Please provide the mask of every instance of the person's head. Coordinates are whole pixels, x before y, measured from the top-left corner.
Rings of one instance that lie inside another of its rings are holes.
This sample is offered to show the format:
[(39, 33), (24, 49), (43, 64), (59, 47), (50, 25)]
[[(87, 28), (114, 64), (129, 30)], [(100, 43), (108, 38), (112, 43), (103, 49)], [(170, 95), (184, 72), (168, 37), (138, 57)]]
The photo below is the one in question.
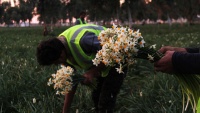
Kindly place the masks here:
[(41, 65), (47, 65), (56, 64), (60, 64), (66, 61), (65, 48), (61, 41), (57, 38), (53, 38), (40, 42), (37, 48), (37, 52), (36, 54), (38, 63)]
[(86, 12), (85, 11), (81, 11), (79, 15), (81, 19), (82, 18), (85, 18), (86, 14)]

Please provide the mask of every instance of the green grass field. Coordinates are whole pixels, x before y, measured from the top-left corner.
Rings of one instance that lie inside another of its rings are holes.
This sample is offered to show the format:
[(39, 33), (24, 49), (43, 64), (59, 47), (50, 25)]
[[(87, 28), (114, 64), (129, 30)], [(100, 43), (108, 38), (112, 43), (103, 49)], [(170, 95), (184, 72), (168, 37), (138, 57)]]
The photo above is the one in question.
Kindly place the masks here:
[[(59, 68), (55, 66), (45, 67), (39, 66), (36, 60), (36, 48), (39, 42), (50, 37), (44, 37), (42, 34), (43, 30), (42, 27), (30, 27), (26, 28), (0, 28), (0, 113), (61, 113), (64, 100), (64, 96), (55, 95), (55, 90), (47, 85), (48, 78)], [(130, 67), (128, 74), (125, 80), (118, 97), (116, 109), (115, 108), (116, 113), (182, 113), (182, 94), (178, 83), (173, 76), (161, 73), (154, 73), (153, 64), (144, 60), (138, 60), (137, 64)], [(146, 25), (144, 26), (134, 26), (134, 28), (139, 28), (147, 45), (157, 44), (157, 49), (164, 45), (167, 45), (183, 47), (196, 47), (200, 45), (200, 30), (199, 32), (200, 25), (195, 25), (191, 26), (185, 25), (174, 25), (170, 26), (166, 25)], [(94, 111), (93, 105), (90, 94), (90, 89), (85, 86), (79, 85), (71, 109), (72, 113), (93, 113)], [(60, 27), (54, 29), (54, 35), (58, 35), (68, 27)], [(185, 112), (186, 113), (192, 113), (190, 104)], [(33, 98), (36, 98), (36, 103), (33, 103)]]

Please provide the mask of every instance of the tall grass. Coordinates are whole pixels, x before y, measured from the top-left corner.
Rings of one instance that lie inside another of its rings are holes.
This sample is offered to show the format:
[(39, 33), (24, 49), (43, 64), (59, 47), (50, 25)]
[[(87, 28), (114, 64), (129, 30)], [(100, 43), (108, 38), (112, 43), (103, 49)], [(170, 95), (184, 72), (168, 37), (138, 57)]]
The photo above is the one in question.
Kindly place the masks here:
[[(52, 87), (47, 86), (47, 82), (50, 75), (56, 71), (58, 67), (56, 66), (43, 67), (38, 65), (35, 55), (37, 44), (42, 40), (49, 38), (42, 35), (43, 29), (40, 27), (29, 27), (27, 28), (0, 28), (0, 113), (61, 113), (64, 100), (64, 97), (56, 95)], [(150, 62), (139, 60), (137, 64), (130, 67), (128, 74), (125, 80), (118, 97), (116, 109), (115, 108), (116, 113), (178, 113), (182, 112), (182, 96), (179, 84), (173, 76), (171, 75), (160, 73), (154, 73), (153, 66)], [(144, 26), (132, 26), (135, 28), (139, 28), (147, 44), (157, 44), (158, 49), (163, 45), (167, 45), (185, 47), (194, 47), (200, 45), (200, 34), (199, 29), (200, 25), (189, 26), (185, 25), (182, 26), (178, 25), (167, 26), (169, 25), (146, 25)], [(85, 86), (79, 85), (71, 109), (72, 113), (76, 111), (80, 113), (90, 113), (94, 112), (93, 104), (91, 98), (91, 93), (89, 88)], [(54, 35), (58, 35), (68, 27), (61, 27), (59, 28), (55, 28)], [(191, 105), (185, 113), (192, 113)], [(33, 103), (33, 98), (36, 98), (36, 103)]]

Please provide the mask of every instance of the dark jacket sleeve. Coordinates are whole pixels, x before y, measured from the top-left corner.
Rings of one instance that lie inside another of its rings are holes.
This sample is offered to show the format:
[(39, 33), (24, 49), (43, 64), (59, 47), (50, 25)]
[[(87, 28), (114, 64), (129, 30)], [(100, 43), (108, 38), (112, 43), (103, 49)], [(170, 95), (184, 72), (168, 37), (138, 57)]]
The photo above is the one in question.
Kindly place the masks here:
[(86, 32), (82, 38), (81, 37), (80, 44), (81, 46), (84, 51), (84, 52), (89, 53), (95, 53), (102, 48), (101, 47), (101, 46), (97, 36), (93, 33), (91, 32)]
[(186, 48), (187, 52), (190, 53), (200, 53), (200, 48)]
[(172, 63), (176, 72), (178, 73), (187, 74), (200, 74), (200, 53), (185, 53), (175, 52), (172, 57)]

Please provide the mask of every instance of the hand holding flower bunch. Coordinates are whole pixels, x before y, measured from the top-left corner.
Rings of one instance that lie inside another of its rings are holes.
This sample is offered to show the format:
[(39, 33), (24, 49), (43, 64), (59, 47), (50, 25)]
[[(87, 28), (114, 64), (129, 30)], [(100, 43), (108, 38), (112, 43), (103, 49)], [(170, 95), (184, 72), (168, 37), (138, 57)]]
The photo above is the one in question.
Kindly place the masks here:
[[(73, 68), (72, 68), (69, 66), (65, 67), (67, 66), (61, 65), (61, 69), (57, 70), (57, 72), (56, 73), (51, 75), (51, 77), (47, 83), (48, 86), (54, 85), (54, 89), (57, 90), (56, 94), (60, 95), (60, 94), (64, 95), (68, 93), (70, 90), (71, 92), (72, 87), (77, 84), (81, 82), (83, 82), (87, 79), (84, 77), (80, 75), (82, 74), (75, 73)], [(91, 83), (87, 85), (88, 87), (92, 88), (96, 88), (96, 79), (93, 79), (93, 81), (91, 81)], [(81, 73), (80, 71), (79, 73)]]
[[(98, 65), (102, 62), (103, 63), (107, 66), (111, 66), (111, 67), (115, 66), (119, 66), (120, 67), (116, 68), (117, 72), (122, 73), (123, 73), (123, 67), (124, 67), (130, 64), (133, 64), (136, 59), (137, 58), (150, 60), (151, 62), (155, 62), (161, 59), (164, 55), (155, 49), (155, 45), (149, 46), (145, 46), (145, 42), (139, 30), (135, 31), (130, 29), (131, 28), (116, 26), (118, 25), (113, 24), (112, 28), (107, 28), (109, 29), (104, 30), (100, 33), (98, 38), (102, 46), (102, 49), (98, 51), (98, 52), (93, 60), (93, 64), (97, 66)], [(200, 78), (198, 75), (194, 75), (189, 77), (187, 75), (181, 74), (176, 74), (175, 76), (179, 82), (183, 92), (183, 95), (186, 95), (188, 99), (188, 103), (190, 101), (193, 108), (194, 113), (195, 112), (197, 103), (200, 96), (199, 88), (200, 84)]]

